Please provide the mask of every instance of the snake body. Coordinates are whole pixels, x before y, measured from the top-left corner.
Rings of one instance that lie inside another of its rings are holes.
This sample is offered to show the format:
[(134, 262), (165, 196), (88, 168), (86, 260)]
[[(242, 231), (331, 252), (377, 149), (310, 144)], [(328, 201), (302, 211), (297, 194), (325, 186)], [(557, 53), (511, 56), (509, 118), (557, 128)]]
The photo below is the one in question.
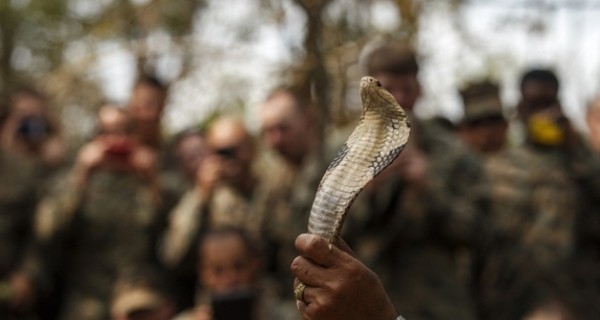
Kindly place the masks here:
[(345, 218), (352, 203), (364, 186), (385, 168), (400, 154), (407, 142), (410, 132), (410, 125), (407, 115), (391, 94), (382, 87), (379, 81), (371, 77), (362, 77), (360, 84), (360, 94), (362, 102), (362, 114), (359, 123), (327, 169), (318, 187), (309, 217), (308, 228), (309, 233), (315, 234), (323, 237), (329, 241), (330, 245), (335, 245), (341, 231)]

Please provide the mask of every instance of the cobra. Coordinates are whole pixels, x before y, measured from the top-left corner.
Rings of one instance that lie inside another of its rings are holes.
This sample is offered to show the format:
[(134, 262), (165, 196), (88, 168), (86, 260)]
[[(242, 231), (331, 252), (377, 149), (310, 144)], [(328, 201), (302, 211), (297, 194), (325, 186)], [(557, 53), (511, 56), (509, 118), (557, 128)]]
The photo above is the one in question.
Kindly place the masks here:
[(327, 169), (318, 187), (309, 217), (308, 232), (326, 238), (331, 246), (336, 244), (349, 209), (354, 200), (367, 183), (375, 177), (399, 155), (408, 141), (410, 133), (410, 123), (405, 112), (392, 95), (384, 89), (379, 81), (371, 77), (363, 77), (360, 82), (360, 94), (362, 102), (362, 114), (358, 124)]

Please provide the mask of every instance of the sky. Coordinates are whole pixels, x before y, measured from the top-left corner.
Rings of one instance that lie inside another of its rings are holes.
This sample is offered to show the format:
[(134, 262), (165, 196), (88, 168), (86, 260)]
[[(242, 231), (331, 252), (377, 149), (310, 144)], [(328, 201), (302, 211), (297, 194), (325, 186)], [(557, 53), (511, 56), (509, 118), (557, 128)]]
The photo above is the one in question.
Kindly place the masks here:
[[(600, 6), (591, 1), (546, 1), (549, 9), (540, 11), (537, 7), (526, 5), (526, 0), (506, 1), (469, 1), (455, 16), (449, 15), (448, 1), (430, 1), (422, 16), (417, 46), (421, 56), (422, 69), (420, 77), (425, 93), (418, 109), (421, 118), (440, 114), (456, 121), (461, 117), (461, 110), (457, 89), (471, 81), (492, 75), (502, 88), (502, 98), (506, 108), (514, 105), (518, 99), (517, 84), (520, 74), (529, 67), (549, 67), (555, 69), (561, 80), (561, 99), (568, 115), (580, 130), (584, 130), (583, 111), (587, 101), (600, 92)], [(302, 43), (304, 16), (287, 1), (280, 1), (286, 13), (285, 21), (277, 23), (261, 16), (255, 0), (212, 0), (203, 14), (197, 17), (194, 31), (189, 39), (197, 49), (191, 68), (183, 79), (173, 83), (165, 125), (172, 132), (197, 123), (212, 110), (225, 106), (247, 105), (252, 110), (276, 83), (272, 73), (293, 63), (294, 51)], [(134, 77), (132, 66), (133, 57), (119, 43), (107, 43), (102, 45), (106, 53), (97, 66), (107, 95), (112, 101), (126, 101)], [(159, 70), (165, 78), (174, 77), (181, 71), (177, 53), (172, 51), (167, 37), (159, 33), (152, 36), (157, 50), (167, 52), (159, 62)], [(383, 32), (393, 29), (399, 22), (397, 12), (388, 0), (374, 1), (370, 14), (376, 27)], [(547, 28), (542, 32), (527, 32), (531, 20)], [(247, 20), (265, 18), (261, 26), (248, 25)], [(252, 40), (240, 44), (236, 37), (243, 36), (246, 31)], [(336, 6), (351, 5), (352, 1), (338, 0)], [(256, 122), (249, 116), (251, 127)]]

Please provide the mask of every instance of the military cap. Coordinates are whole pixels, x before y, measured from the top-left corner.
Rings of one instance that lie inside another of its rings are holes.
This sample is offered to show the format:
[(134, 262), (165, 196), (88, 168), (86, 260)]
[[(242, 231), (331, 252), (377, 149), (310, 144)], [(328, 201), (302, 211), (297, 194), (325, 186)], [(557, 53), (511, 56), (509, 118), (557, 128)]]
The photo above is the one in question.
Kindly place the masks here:
[(141, 288), (131, 288), (120, 293), (117, 296), (112, 303), (111, 312), (113, 316), (125, 316), (133, 313), (137, 311), (148, 310), (154, 310), (163, 304), (166, 300), (162, 295), (147, 288)]
[(503, 109), (499, 94), (499, 87), (494, 83), (487, 81), (480, 82), (474, 83), (459, 92), (463, 102), (464, 115), (463, 122), (473, 122), (490, 118), (503, 118)]
[(414, 74), (418, 73), (419, 67), (415, 50), (407, 42), (386, 42), (373, 49), (366, 58), (365, 65), (367, 72), (371, 75), (378, 73), (405, 74)]

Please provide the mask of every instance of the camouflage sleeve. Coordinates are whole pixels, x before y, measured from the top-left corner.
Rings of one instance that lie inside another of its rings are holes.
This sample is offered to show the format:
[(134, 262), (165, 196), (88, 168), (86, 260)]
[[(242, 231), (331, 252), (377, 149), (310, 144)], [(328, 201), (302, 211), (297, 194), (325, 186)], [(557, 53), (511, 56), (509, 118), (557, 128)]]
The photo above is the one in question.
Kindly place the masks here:
[(62, 173), (53, 178), (57, 180), (54, 188), (50, 190), (46, 196), (42, 197), (36, 208), (33, 223), (34, 234), (32, 243), (25, 255), (22, 265), (22, 270), (30, 276), (36, 283), (39, 287), (44, 287), (49, 285), (47, 276), (56, 265), (58, 259), (53, 259), (54, 256), (58, 254), (63, 237), (68, 228), (73, 216), (75, 216), (81, 202), (83, 195), (83, 190), (72, 185), (68, 179), (68, 175)]
[(568, 153), (569, 157), (567, 161), (568, 169), (570, 173), (583, 189), (589, 196), (596, 199), (600, 198), (600, 157), (591, 150), (587, 145), (580, 143), (570, 152)]
[(430, 204), (429, 219), (432, 226), (435, 230), (449, 241), (463, 243), (469, 242), (473, 237), (478, 217), (485, 213), (487, 201), (486, 196), (487, 185), (484, 178), (482, 163), (473, 155), (466, 153), (458, 155), (453, 159), (446, 159), (447, 163), (436, 166), (437, 170), (431, 172), (431, 187), (429, 200)]
[(572, 249), (573, 241), (573, 228), (575, 221), (575, 214), (567, 214), (569, 212), (574, 213), (575, 201), (573, 201), (576, 197), (574, 190), (565, 190), (565, 185), (564, 180), (554, 179), (554, 175), (550, 172), (538, 177), (535, 185), (531, 202), (534, 215), (529, 223), (526, 231), (522, 236), (522, 241), (525, 247), (535, 251), (537, 259), (543, 262), (551, 262), (558, 257), (566, 257)]
[(79, 208), (83, 197), (84, 190), (75, 185), (68, 176), (61, 176), (55, 188), (49, 192), (49, 194), (40, 201), (36, 210), (34, 224), (35, 235), (38, 241), (44, 242), (51, 241), (58, 235), (67, 229), (69, 224)]
[(194, 243), (200, 229), (202, 222), (203, 212), (206, 208), (205, 203), (197, 194), (193, 189), (185, 193), (172, 211), (168, 214), (168, 226), (163, 236), (159, 250), (159, 256), (162, 263), (169, 268), (177, 268), (181, 263), (184, 258), (190, 251), (194, 251), (195, 244)]
[(581, 143), (570, 154), (570, 159), (566, 162), (569, 166), (569, 170), (577, 185), (580, 197), (580, 203), (582, 207), (577, 218), (577, 224), (579, 240), (585, 245), (592, 243), (600, 243), (600, 216), (598, 208), (600, 208), (600, 155), (595, 153), (586, 145)]

